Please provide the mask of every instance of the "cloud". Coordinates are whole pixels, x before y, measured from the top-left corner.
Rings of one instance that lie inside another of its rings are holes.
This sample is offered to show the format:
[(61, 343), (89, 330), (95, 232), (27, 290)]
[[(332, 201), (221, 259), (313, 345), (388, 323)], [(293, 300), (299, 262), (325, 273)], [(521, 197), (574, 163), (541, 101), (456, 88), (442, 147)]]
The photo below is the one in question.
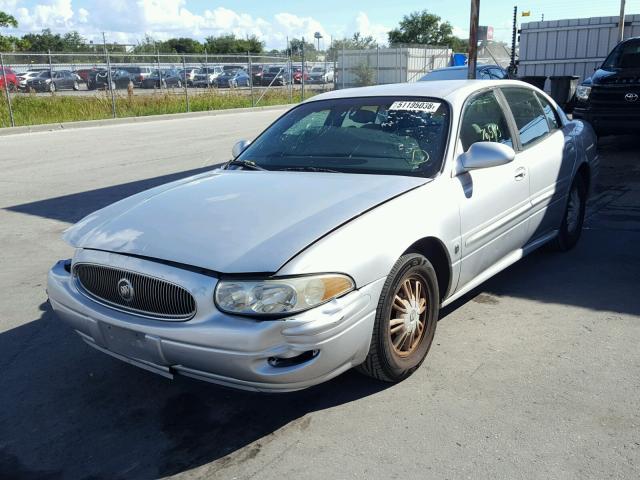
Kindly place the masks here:
[[(304, 37), (311, 42), (316, 31), (320, 32), (327, 41), (331, 35), (319, 21), (310, 16), (301, 16), (286, 12), (277, 13), (269, 20), (221, 6), (196, 12), (189, 9), (187, 0), (113, 0), (84, 3), (85, 7), (80, 6), (78, 0), (43, 0), (27, 6), (22, 0), (0, 0), (0, 9), (16, 16), (19, 23), (19, 34), (47, 29), (60, 33), (75, 29), (88, 40), (101, 41), (101, 32), (106, 31), (108, 41), (117, 41), (121, 43), (135, 43), (147, 34), (160, 40), (178, 36), (184, 36), (202, 39), (208, 36), (232, 33), (238, 36), (255, 35), (266, 44), (267, 48), (284, 48), (287, 37)], [(360, 12), (353, 25), (364, 34), (386, 40), (386, 27), (371, 24), (366, 14)]]
[(376, 24), (371, 22), (367, 14), (363, 12), (359, 12), (355, 19), (354, 31), (358, 31), (364, 36), (371, 36), (380, 44), (386, 44), (388, 40), (388, 32), (393, 28), (380, 24)]

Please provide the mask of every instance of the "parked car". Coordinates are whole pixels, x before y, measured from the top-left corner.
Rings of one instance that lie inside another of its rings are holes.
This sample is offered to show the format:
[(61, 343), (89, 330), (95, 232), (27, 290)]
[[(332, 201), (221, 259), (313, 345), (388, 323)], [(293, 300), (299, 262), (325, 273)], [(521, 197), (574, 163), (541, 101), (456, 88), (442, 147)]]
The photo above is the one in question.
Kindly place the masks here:
[(309, 79), (309, 73), (307, 69), (304, 69), (304, 73), (302, 67), (303, 66), (294, 66), (292, 67), (293, 73), (293, 79), (294, 83), (299, 84), (301, 84), (303, 76), (304, 76), (304, 80), (306, 83)]
[(89, 74), (88, 88), (92, 90), (97, 89), (127, 89), (130, 83), (134, 83), (133, 80), (132, 74), (126, 70), (118, 68), (113, 68), (111, 71), (111, 84), (109, 84), (109, 73), (107, 69), (91, 71)]
[(225, 72), (230, 71), (243, 70), (246, 68), (242, 65), (236, 65), (228, 64), (230, 65), (225, 65), (222, 67)]
[(229, 88), (246, 87), (250, 86), (250, 78), (248, 74), (245, 70), (241, 69), (235, 70), (228, 70), (223, 73), (216, 78), (216, 86), (219, 88)]
[(9, 67), (4, 67), (4, 69), (0, 69), (0, 89), (4, 89), (8, 87), (9, 91), (13, 91), (17, 89), (18, 84), (18, 80), (16, 75), (14, 71)]
[(264, 72), (264, 65), (257, 64), (253, 64), (251, 68), (251, 70), (252, 80), (254, 85), (261, 85), (263, 70)]
[(573, 116), (590, 122), (599, 135), (640, 132), (640, 37), (635, 37), (621, 42), (613, 49), (599, 68), (576, 89), (576, 103), (573, 112)]
[(54, 92), (57, 90), (79, 90), (79, 83), (77, 78), (70, 70), (60, 70), (51, 72), (48, 70), (42, 71), (37, 75), (26, 81), (26, 86), (27, 90), (32, 90), (38, 92)]
[(135, 87), (139, 87), (144, 80), (149, 77), (154, 70), (151, 66), (123, 66), (121, 67), (117, 67), (121, 70), (127, 71)]
[(47, 290), (52, 308), (89, 346), (166, 377), (181, 374), (242, 389), (280, 392), (301, 389), (327, 380), (353, 367), (382, 381), (398, 382), (420, 367), (432, 344), (440, 310), (547, 242), (560, 251), (570, 250), (580, 239), (586, 204), (598, 168), (593, 128), (579, 120), (570, 120), (546, 93), (517, 80), (408, 83), (335, 91), (318, 95), (286, 112), (251, 143), (242, 140), (233, 147), (234, 159), (221, 168), (144, 191), (89, 215), (65, 232), (64, 239), (75, 249), (74, 258), (60, 261), (49, 272)]
[[(437, 69), (433, 70), (422, 77), (419, 81), (453, 80), (462, 80), (467, 78), (468, 66), (456, 66)], [(509, 78), (508, 71), (497, 65), (488, 65), (482, 64), (476, 66), (476, 78), (482, 80), (505, 79)]]
[(177, 70), (173, 70), (162, 70), (159, 72), (156, 70), (142, 82), (141, 87), (146, 89), (153, 88), (181, 88), (183, 84), (182, 78)]
[(268, 86), (285, 85), (290, 84), (292, 80), (291, 73), (286, 65), (277, 65), (271, 66), (263, 70), (262, 78), (261, 83), (264, 86)]
[(198, 68), (187, 68), (186, 70), (184, 69), (179, 69), (178, 71), (179, 75), (183, 82), (187, 81), (186, 82), (188, 86), (192, 86), (194, 80), (199, 70)]
[(328, 83), (332, 83), (334, 80), (334, 72), (332, 68), (325, 69), (325, 68), (320, 66), (318, 67), (313, 67), (309, 75), (308, 79), (309, 83), (321, 83), (323, 84)]
[(213, 86), (217, 77), (223, 73), (223, 70), (221, 66), (211, 66), (200, 68), (197, 72), (193, 81), (193, 86), (198, 87), (206, 87)]
[(31, 79), (39, 75), (43, 70), (30, 70), (16, 75), (17, 81), (17, 85), (19, 89), (24, 90), (27, 88), (27, 80)]

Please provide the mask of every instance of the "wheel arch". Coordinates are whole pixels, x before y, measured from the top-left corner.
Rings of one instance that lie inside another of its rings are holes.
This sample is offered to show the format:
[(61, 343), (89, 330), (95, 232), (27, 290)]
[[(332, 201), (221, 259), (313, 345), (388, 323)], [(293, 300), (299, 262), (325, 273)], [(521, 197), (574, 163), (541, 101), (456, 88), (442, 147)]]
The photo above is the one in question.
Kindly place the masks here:
[(403, 254), (410, 253), (418, 253), (426, 257), (432, 264), (435, 270), (439, 288), (440, 300), (447, 298), (452, 282), (452, 276), (451, 260), (448, 252), (441, 240), (435, 237), (429, 236), (420, 239), (413, 243)]

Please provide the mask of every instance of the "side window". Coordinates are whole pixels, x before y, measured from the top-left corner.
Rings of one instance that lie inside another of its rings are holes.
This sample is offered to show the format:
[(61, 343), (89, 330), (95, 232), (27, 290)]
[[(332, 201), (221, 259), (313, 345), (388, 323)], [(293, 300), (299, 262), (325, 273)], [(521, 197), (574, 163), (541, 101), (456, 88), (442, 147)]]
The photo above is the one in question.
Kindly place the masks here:
[(464, 111), (460, 131), (460, 137), (464, 150), (467, 151), (472, 144), (477, 142), (484, 141), (499, 142), (512, 147), (513, 143), (506, 119), (502, 108), (498, 102), (494, 92), (491, 91), (480, 94), (472, 99), (467, 105)]
[(561, 123), (558, 116), (557, 112), (555, 109), (543, 96), (536, 92), (536, 95), (541, 104), (543, 108), (544, 113), (547, 118), (552, 130), (560, 128)]
[(503, 88), (502, 91), (505, 96), (515, 120), (520, 135), (520, 139), (523, 147), (527, 146), (549, 134), (550, 130), (546, 117), (532, 90), (517, 88)]

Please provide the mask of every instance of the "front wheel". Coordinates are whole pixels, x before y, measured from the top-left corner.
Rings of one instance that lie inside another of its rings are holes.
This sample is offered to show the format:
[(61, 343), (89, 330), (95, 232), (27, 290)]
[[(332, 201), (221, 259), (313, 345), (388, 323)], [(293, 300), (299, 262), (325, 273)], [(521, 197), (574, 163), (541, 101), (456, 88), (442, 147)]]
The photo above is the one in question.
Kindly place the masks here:
[(74, 81), (73, 85), (73, 89), (74, 91), (78, 91), (80, 88), (79, 83), (76, 81)]
[(557, 251), (567, 251), (571, 249), (576, 245), (580, 238), (584, 221), (587, 195), (587, 189), (584, 179), (578, 174), (574, 180), (571, 187), (564, 214), (558, 235), (550, 246)]
[(51, 82), (49, 85), (49, 92), (54, 93), (56, 90), (56, 86), (54, 82)]
[(431, 346), (435, 333), (439, 310), (439, 293), (436, 273), (428, 259), (419, 254), (405, 254), (397, 261), (386, 280), (378, 304), (369, 352), (365, 362), (357, 367), (360, 372), (385, 382), (398, 382), (410, 376), (423, 362)]

